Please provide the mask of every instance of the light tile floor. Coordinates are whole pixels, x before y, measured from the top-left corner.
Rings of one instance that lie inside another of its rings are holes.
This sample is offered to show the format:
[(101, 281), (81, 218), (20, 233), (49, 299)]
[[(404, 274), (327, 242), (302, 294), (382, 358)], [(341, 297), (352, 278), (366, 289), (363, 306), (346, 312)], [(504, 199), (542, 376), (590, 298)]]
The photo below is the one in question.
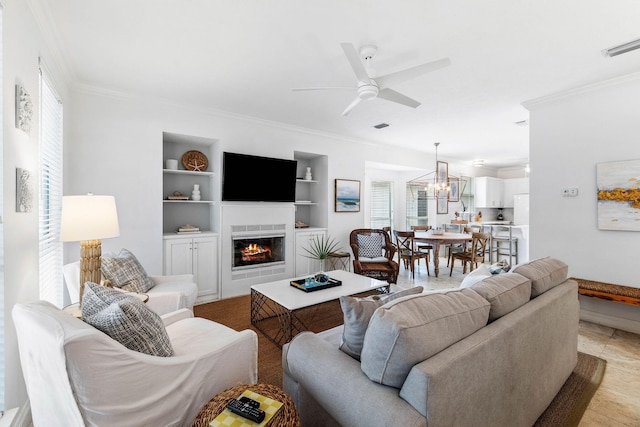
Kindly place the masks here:
[[(608, 361), (603, 381), (591, 401), (579, 425), (581, 427), (640, 427), (640, 335), (592, 323), (580, 321), (578, 348), (581, 352), (592, 354)], [(402, 287), (423, 286), (430, 290), (458, 287), (463, 278), (462, 267), (458, 265), (454, 268), (452, 276), (449, 276), (449, 268), (446, 268), (446, 259), (441, 258), (439, 277), (434, 277), (433, 266), (430, 266), (431, 276), (427, 276), (424, 260), (416, 270), (414, 280), (409, 272), (401, 265), (398, 285)]]

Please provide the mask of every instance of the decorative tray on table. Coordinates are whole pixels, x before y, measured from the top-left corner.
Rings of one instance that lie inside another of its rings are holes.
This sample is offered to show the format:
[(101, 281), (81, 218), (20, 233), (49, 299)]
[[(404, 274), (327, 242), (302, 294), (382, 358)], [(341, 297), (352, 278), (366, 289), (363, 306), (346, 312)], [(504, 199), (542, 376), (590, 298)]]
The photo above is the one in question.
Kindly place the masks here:
[[(298, 289), (300, 289), (306, 292), (310, 292), (325, 289), (342, 285), (342, 281), (330, 278), (325, 282), (319, 282), (315, 280), (310, 280), (305, 279), (293, 280), (290, 283), (290, 285)], [(309, 278), (313, 279), (313, 277)]]

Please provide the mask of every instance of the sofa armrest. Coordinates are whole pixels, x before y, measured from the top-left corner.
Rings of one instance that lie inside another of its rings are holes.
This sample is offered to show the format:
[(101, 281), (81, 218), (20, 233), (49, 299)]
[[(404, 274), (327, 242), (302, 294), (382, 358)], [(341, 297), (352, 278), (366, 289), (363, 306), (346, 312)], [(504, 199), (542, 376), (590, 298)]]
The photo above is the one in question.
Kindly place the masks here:
[(155, 285), (162, 283), (173, 282), (194, 282), (194, 278), (193, 274), (182, 274), (180, 275), (154, 276), (149, 276)]
[[(399, 397), (398, 389), (381, 385), (373, 382), (362, 372), (359, 362), (341, 351), (335, 346), (313, 333), (304, 332), (299, 334), (287, 345), (283, 348), (283, 368), (285, 375), (295, 381), (320, 406), (340, 424), (352, 427), (378, 425), (401, 425), (426, 426), (426, 419), (404, 400)], [(304, 425), (305, 414), (301, 414)], [(293, 395), (294, 400), (300, 396)], [(297, 407), (302, 402), (296, 402)]]
[(162, 315), (161, 318), (165, 327), (166, 327), (178, 321), (189, 318), (193, 317), (193, 313), (188, 309), (181, 309)]

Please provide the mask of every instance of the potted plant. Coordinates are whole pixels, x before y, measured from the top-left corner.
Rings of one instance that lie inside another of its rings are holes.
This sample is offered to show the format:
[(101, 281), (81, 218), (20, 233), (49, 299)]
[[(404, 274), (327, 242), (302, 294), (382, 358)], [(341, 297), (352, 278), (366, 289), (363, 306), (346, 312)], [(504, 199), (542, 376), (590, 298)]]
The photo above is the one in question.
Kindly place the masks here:
[(307, 255), (302, 255), (308, 258), (320, 260), (321, 270), (324, 272), (326, 260), (330, 257), (332, 253), (341, 249), (337, 241), (329, 236), (321, 235), (316, 235), (310, 242), (309, 248), (305, 247), (303, 248)]

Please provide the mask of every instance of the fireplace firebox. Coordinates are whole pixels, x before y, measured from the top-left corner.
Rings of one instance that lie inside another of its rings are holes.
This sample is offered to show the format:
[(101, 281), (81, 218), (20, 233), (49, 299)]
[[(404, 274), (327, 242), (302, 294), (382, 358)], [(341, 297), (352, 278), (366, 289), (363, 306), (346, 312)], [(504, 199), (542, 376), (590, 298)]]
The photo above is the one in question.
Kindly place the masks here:
[(259, 236), (241, 236), (233, 237), (233, 259), (232, 270), (237, 270), (249, 268), (263, 267), (269, 265), (284, 264), (285, 247), (285, 235), (261, 235)]

